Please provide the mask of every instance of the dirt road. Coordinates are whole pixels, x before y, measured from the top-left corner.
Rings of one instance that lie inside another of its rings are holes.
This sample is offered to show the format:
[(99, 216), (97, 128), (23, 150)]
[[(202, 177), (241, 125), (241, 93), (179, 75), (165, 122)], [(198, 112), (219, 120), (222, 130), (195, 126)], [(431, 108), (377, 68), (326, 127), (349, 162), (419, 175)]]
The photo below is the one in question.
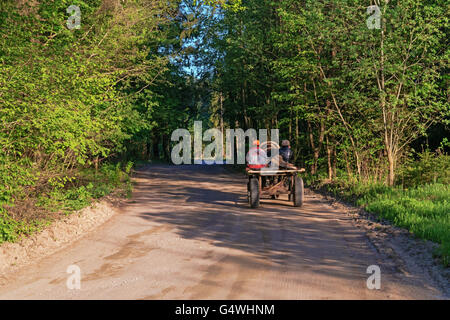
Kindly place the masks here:
[[(229, 173), (217, 166), (171, 166), (157, 165), (140, 169), (136, 179), (137, 185), (132, 199), (111, 219), (95, 231), (56, 253), (39, 261), (34, 265), (7, 277), (7, 284), (0, 288), (0, 299), (277, 299), (434, 299), (442, 294), (419, 277), (402, 273), (377, 252), (365, 235), (344, 212), (336, 211), (321, 198), (311, 193), (307, 194), (304, 206), (296, 209), (286, 201), (263, 200), (260, 209), (249, 209), (246, 200), (246, 181), (244, 176)], [(381, 290), (368, 290), (366, 283), (369, 276), (366, 272), (369, 265), (378, 265), (381, 270)], [(81, 290), (68, 290), (66, 283), (69, 275), (66, 271), (69, 265), (77, 265), (81, 271)]]

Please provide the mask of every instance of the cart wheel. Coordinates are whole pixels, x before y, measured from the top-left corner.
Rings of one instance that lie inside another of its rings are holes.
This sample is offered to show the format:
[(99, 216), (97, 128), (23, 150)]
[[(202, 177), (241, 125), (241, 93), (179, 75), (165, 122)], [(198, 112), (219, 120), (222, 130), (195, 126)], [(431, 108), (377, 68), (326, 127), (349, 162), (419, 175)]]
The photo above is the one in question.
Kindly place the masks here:
[(295, 207), (299, 207), (303, 205), (304, 195), (304, 186), (302, 178), (296, 176), (292, 179), (294, 179), (293, 198), (293, 202)]
[(260, 200), (259, 183), (257, 178), (250, 178), (248, 185), (248, 198), (251, 208), (255, 208), (259, 207)]

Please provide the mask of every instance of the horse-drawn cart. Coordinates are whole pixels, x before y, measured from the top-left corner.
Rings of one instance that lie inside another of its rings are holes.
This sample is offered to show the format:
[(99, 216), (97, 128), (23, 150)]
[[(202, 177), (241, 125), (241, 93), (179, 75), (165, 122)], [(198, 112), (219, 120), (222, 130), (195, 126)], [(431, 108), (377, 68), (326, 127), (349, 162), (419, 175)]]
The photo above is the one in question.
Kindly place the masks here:
[(259, 170), (247, 169), (248, 181), (248, 200), (251, 207), (255, 208), (259, 207), (261, 197), (269, 197), (276, 200), (281, 194), (288, 194), (289, 201), (293, 201), (293, 205), (296, 207), (302, 206), (304, 198), (304, 189), (303, 180), (298, 174), (305, 171), (305, 169), (286, 169), (272, 170), (270, 168), (266, 168)]

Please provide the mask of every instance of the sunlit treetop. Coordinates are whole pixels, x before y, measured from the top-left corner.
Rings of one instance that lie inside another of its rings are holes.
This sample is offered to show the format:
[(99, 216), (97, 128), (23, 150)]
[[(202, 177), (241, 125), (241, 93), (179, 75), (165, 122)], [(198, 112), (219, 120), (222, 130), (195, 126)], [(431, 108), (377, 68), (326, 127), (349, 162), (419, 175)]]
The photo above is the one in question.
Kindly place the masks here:
[(193, 3), (195, 6), (200, 5), (210, 6), (215, 8), (219, 8), (219, 7), (236, 12), (245, 9), (245, 8), (242, 4), (242, 0), (193, 0)]

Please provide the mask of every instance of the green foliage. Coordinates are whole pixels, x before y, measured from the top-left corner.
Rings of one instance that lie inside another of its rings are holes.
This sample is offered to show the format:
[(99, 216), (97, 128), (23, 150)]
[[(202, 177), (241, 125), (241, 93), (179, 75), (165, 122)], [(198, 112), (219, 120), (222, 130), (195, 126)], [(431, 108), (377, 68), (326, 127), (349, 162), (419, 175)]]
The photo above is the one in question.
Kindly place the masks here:
[(272, 1), (268, 0), (249, 0), (243, 2), (244, 10), (221, 10), (223, 15), (209, 18), (204, 24), (200, 38), (203, 42), (198, 49), (202, 61), (211, 63), (213, 70), (211, 110), (213, 121), (230, 127), (255, 128), (279, 128), (281, 138), (290, 138), (297, 163), (309, 167), (313, 175), (328, 165), (329, 179), (334, 178), (339, 171), (363, 181), (374, 179), (394, 184), (398, 171), (412, 142), (424, 135), (432, 123), (444, 123), (449, 110), (446, 74), (446, 63), (449, 51), (445, 43), (445, 31), (448, 26), (447, 8), (442, 1), (431, 2), (403, 1), (379, 1), (382, 14), (381, 29), (369, 29), (366, 24), (368, 3), (364, 1), (344, 0), (325, 1), (303, 0)]
[(433, 153), (428, 150), (424, 151), (424, 152), (417, 154), (418, 159), (416, 161), (412, 158), (408, 159), (401, 169), (400, 172), (401, 181), (406, 187), (419, 186), (423, 184), (440, 183), (450, 185), (450, 156), (442, 153)]
[[(93, 200), (107, 195), (116, 190), (124, 193), (129, 196), (131, 191), (131, 183), (130, 174), (133, 163), (130, 162), (123, 166), (119, 163), (115, 164), (106, 164), (99, 169), (98, 172), (91, 168), (80, 170), (76, 172), (74, 176), (62, 176), (49, 178), (46, 182), (42, 184), (38, 194), (29, 194), (28, 196), (35, 200), (34, 207), (27, 207), (29, 211), (33, 211), (45, 210), (46, 213), (62, 213), (69, 214), (90, 205)], [(0, 243), (6, 241), (16, 241), (20, 236), (30, 234), (39, 230), (46, 225), (52, 220), (46, 215), (37, 218), (21, 220), (15, 220), (10, 217), (4, 209), (0, 209)]]
[(5, 213), (0, 210), (0, 243), (4, 242), (5, 241), (13, 241), (17, 238), (15, 230), (18, 223), (14, 221), (9, 218)]
[[(155, 88), (171, 86), (162, 76), (167, 72), (171, 55), (179, 46), (179, 20), (173, 18), (178, 14), (179, 2), (146, 0), (128, 1), (77, 0), (45, 1), (19, 1), (8, 0), (0, 2), (0, 208), (1, 240), (12, 240), (19, 234), (25, 234), (38, 227), (32, 212), (23, 212), (22, 207), (25, 203), (43, 210), (68, 212), (79, 209), (89, 204), (92, 198), (100, 198), (125, 183), (127, 195), (131, 193), (131, 183), (128, 177), (132, 167), (130, 162), (125, 168), (111, 163), (127, 158), (133, 143), (148, 142), (159, 114), (167, 112), (165, 108), (157, 109), (166, 96), (155, 93)], [(81, 8), (81, 29), (70, 30), (65, 26), (69, 15), (66, 10), (72, 4)], [(99, 172), (95, 172), (94, 167), (99, 167)]]
[(84, 169), (79, 171), (76, 177), (69, 178), (65, 177), (51, 180), (64, 181), (57, 183), (48, 183), (52, 188), (48, 191), (39, 195), (39, 200), (38, 205), (50, 211), (63, 211), (69, 213), (83, 208), (90, 204), (93, 199), (98, 199), (109, 194), (117, 188), (124, 188), (126, 192), (129, 192), (129, 187), (131, 183), (129, 175), (133, 164), (129, 162), (123, 168), (121, 163), (113, 164), (106, 164), (101, 167), (97, 173), (94, 169)]
[(417, 236), (424, 239), (431, 240), (441, 245), (439, 252), (445, 265), (450, 265), (450, 188), (448, 184), (440, 184), (436, 183), (411, 189), (403, 190), (398, 188), (390, 189), (386, 189), (382, 192), (368, 194), (359, 200), (359, 204), (364, 204), (367, 210), (391, 221), (396, 225), (407, 229)]
[(3, 157), (0, 151), (0, 208), (5, 205), (10, 205), (14, 203), (14, 196), (21, 193), (23, 186), (32, 185), (36, 182), (37, 178), (30, 167), (29, 159), (20, 159), (16, 161), (10, 157), (4, 156)]
[[(44, 1), (32, 3), (30, 8), (24, 8), (14, 1), (8, 0), (0, 5), (0, 144), (0, 179), (12, 179), (4, 182), (13, 188), (16, 180), (32, 182), (32, 178), (24, 172), (33, 167), (34, 175), (40, 170), (52, 169), (58, 172), (82, 166), (90, 165), (99, 158), (103, 161), (127, 150), (127, 142), (142, 131), (151, 129), (153, 124), (147, 116), (157, 103), (159, 97), (152, 92), (152, 87), (166, 70), (169, 59), (168, 54), (158, 54), (160, 47), (170, 42), (169, 36), (175, 38), (176, 34), (170, 29), (174, 23), (170, 18), (177, 6), (161, 1), (148, 6), (151, 1), (141, 0), (109, 6), (98, 0), (82, 1)], [(72, 4), (80, 6), (82, 13), (82, 28), (78, 30), (68, 30), (65, 25), (68, 15), (65, 9)], [(145, 105), (140, 105), (138, 99), (145, 97)], [(2, 169), (3, 163), (7, 169)]]
[(395, 225), (407, 229), (420, 238), (433, 241), (441, 245), (436, 253), (440, 256), (445, 266), (450, 264), (450, 188), (449, 184), (434, 183), (417, 186), (408, 189), (404, 189), (400, 187), (390, 187), (380, 183), (365, 183), (343, 179), (339, 179), (331, 183), (323, 184), (322, 187), (339, 197), (363, 207), (368, 211), (374, 213), (379, 217), (390, 221)]

